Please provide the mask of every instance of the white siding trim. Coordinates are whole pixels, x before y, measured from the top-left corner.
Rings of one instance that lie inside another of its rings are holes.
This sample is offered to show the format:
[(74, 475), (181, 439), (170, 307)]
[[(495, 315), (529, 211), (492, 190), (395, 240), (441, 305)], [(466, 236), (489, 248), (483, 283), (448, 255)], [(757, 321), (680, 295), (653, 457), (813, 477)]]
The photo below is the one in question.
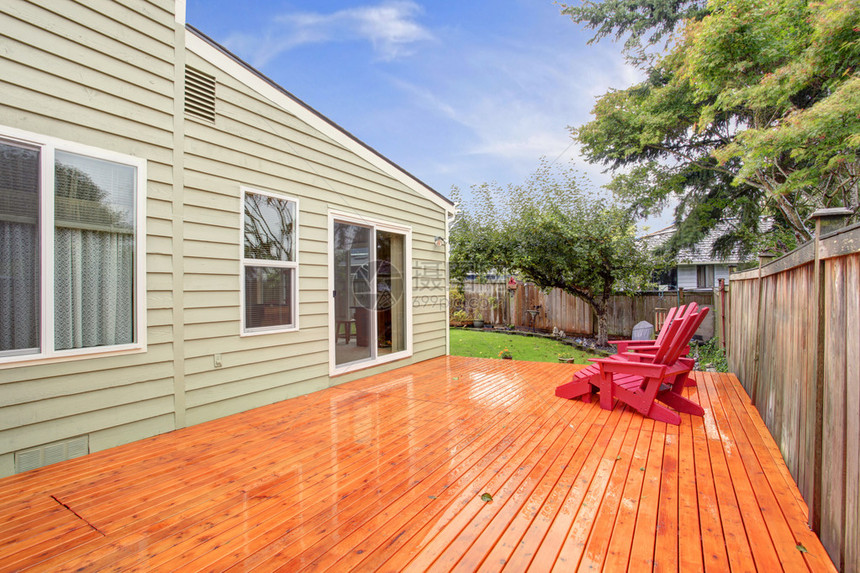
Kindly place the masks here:
[(353, 153), (421, 195), (449, 213), (453, 213), (454, 207), (428, 188), (422, 183), (395, 166), (383, 157), (360, 144), (317, 114), (271, 85), (194, 33), (188, 33), (186, 37), (186, 48), (256, 92)]
[(186, 22), (186, 0), (175, 0), (175, 21), (179, 26), (184, 26)]
[(450, 356), (450, 326), (449, 322), (450, 304), (450, 244), (449, 240), (450, 234), (450, 226), (451, 220), (446, 212), (445, 219), (445, 288), (444, 328), (445, 334), (445, 354)]

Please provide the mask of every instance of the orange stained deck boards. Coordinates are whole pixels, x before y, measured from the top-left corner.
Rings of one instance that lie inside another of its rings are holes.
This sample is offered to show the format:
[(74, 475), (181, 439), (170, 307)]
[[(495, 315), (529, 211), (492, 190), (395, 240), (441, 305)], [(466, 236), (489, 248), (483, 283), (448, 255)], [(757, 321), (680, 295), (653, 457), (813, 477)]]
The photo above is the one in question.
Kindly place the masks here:
[(447, 356), (350, 382), (330, 389), (0, 480), (0, 571), (126, 570), (131, 571), (451, 571), (649, 571), (835, 571), (817, 536), (806, 527), (806, 509), (778, 451), (738, 380), (733, 375), (694, 373), (697, 384), (685, 392), (706, 409), (704, 418), (682, 414), (680, 427), (649, 420), (619, 404), (613, 409), (554, 397), (554, 387), (569, 380), (576, 366)]

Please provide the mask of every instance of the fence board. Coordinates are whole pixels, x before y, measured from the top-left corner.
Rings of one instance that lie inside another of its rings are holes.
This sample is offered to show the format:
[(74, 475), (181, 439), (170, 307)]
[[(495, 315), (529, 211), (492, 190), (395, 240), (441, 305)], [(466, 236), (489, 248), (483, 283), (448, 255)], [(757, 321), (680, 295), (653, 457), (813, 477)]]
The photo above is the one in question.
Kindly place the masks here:
[[(825, 302), (827, 313), (825, 328), (825, 345), (827, 356), (824, 372), (824, 394), (823, 443), (824, 451), (831, 454), (844, 452), (845, 408), (846, 388), (845, 372), (846, 362), (845, 314), (844, 269), (840, 260), (825, 262), (826, 289)], [(840, 455), (824, 455), (822, 470), (822, 511), (821, 540), (834, 562), (839, 564), (842, 558), (836, 558), (841, 552), (844, 522), (844, 457)]]
[(848, 287), (846, 291), (846, 398), (845, 402), (846, 420), (846, 429), (845, 440), (847, 449), (845, 459), (846, 480), (845, 501), (845, 550), (844, 563), (854, 564), (855, 570), (860, 570), (860, 415), (860, 339), (860, 257), (848, 257), (846, 263), (845, 280)]
[(748, 394), (753, 395), (752, 383), (755, 379), (753, 365), (756, 342), (756, 317), (758, 312), (757, 305), (759, 284), (757, 280), (733, 280), (730, 284), (730, 291), (727, 326), (729, 333), (727, 340), (727, 349), (730, 360), (730, 369), (737, 374)]

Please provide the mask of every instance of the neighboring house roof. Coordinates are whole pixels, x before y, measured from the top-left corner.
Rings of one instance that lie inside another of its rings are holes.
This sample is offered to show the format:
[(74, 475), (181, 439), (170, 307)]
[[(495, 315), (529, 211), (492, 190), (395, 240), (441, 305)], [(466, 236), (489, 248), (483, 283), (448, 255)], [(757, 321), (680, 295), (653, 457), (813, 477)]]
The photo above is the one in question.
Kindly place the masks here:
[(188, 34), (185, 46), (190, 50), (296, 116), (308, 124), (402, 183), (415, 190), (451, 214), (454, 210), (454, 203), (449, 199), (402, 168), (317, 111), (190, 24), (185, 24)]
[[(701, 240), (693, 246), (680, 249), (676, 258), (678, 264), (738, 264), (745, 261), (740, 255), (736, 248), (729, 257), (723, 258), (713, 256), (712, 252), (715, 241), (729, 230), (732, 224), (730, 220), (720, 222)], [(677, 225), (673, 224), (665, 228), (641, 237), (652, 249), (661, 246), (677, 232)]]

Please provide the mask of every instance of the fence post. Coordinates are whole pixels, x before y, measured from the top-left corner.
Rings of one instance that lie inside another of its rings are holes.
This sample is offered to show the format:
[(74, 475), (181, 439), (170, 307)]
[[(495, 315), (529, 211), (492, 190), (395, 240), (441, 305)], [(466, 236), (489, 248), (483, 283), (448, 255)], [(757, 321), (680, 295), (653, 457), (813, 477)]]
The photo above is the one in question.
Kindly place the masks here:
[(727, 349), (726, 340), (726, 310), (725, 306), (726, 300), (725, 291), (725, 279), (721, 278), (718, 284), (718, 296), (715, 296), (715, 307), (719, 307), (719, 319), (717, 323), (719, 334), (719, 342), (723, 349)]
[(817, 533), (821, 534), (821, 494), (823, 487), (823, 430), (825, 367), (825, 313), (826, 309), (825, 302), (826, 291), (825, 276), (825, 263), (820, 254), (820, 237), (841, 227), (852, 211), (845, 208), (830, 208), (816, 210), (811, 216), (815, 221), (813, 299), (816, 303), (814, 370), (815, 375), (814, 392), (814, 430), (812, 443), (814, 450), (814, 471), (812, 496), (808, 503), (809, 526)]

